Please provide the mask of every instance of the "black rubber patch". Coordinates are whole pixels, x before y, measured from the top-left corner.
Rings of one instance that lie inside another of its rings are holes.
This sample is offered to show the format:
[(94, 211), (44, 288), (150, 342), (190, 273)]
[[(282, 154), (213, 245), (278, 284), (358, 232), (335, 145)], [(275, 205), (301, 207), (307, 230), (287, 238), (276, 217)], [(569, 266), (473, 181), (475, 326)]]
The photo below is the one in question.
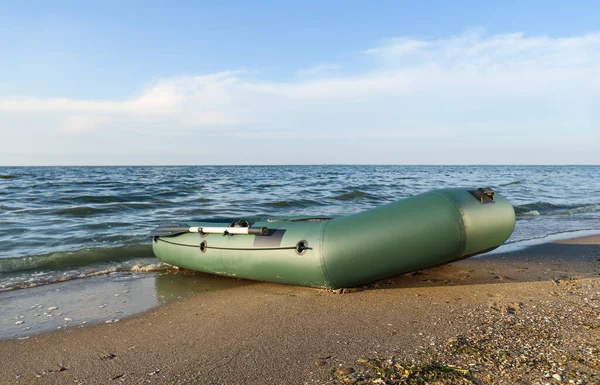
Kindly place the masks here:
[(285, 229), (269, 229), (268, 235), (262, 236), (256, 236), (254, 240), (253, 247), (280, 247), (282, 239), (286, 231)]

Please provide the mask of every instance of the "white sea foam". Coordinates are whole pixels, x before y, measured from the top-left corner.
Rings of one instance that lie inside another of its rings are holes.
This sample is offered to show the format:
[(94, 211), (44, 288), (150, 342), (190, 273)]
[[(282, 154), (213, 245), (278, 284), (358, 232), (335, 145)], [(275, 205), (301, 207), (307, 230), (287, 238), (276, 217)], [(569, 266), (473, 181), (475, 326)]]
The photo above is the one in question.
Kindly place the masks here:
[(145, 272), (143, 273), (152, 272), (165, 271), (171, 269), (175, 268), (175, 267), (169, 264), (160, 262), (162, 263), (156, 263), (144, 265), (145, 264), (138, 264), (134, 265), (131, 269), (132, 272)]
[(594, 204), (592, 205), (588, 205), (580, 207), (575, 208), (571, 210), (569, 210), (569, 214), (588, 213), (596, 212), (600, 211), (600, 204)]

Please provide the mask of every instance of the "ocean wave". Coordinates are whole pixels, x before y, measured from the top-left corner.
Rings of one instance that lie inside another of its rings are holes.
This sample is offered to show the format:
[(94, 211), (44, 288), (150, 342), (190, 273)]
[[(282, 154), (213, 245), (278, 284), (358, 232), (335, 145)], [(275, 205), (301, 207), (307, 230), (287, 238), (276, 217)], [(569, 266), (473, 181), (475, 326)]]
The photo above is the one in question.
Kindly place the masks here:
[(143, 264), (139, 263), (132, 266), (125, 266), (102, 268), (95, 270), (89, 270), (85, 272), (75, 271), (58, 275), (48, 272), (38, 275), (30, 275), (14, 280), (0, 281), (0, 292), (12, 291), (13, 290), (31, 288), (61, 282), (120, 273), (151, 273), (162, 272), (172, 270), (179, 270), (179, 268), (162, 262), (155, 263)]
[(75, 195), (71, 196), (65, 196), (50, 202), (54, 203), (83, 204), (98, 204), (121, 203), (137, 203), (146, 202), (153, 199), (153, 196), (149, 195)]
[(278, 208), (295, 207), (299, 206), (298, 205), (290, 201), (279, 201), (275, 202), (267, 202), (263, 204), (263, 205), (267, 207)]
[(533, 212), (537, 212), (537, 215), (569, 215), (585, 213), (600, 212), (600, 204), (586, 204), (574, 205), (554, 204), (547, 202), (539, 201), (537, 202), (518, 206), (514, 206), (515, 212), (516, 214), (521, 216), (528, 215), (532, 215)]
[(571, 214), (583, 213), (600, 212), (600, 204), (591, 204), (593, 205), (588, 205), (576, 207), (568, 211)]
[(514, 206), (515, 212), (519, 216), (532, 211), (545, 212), (552, 210), (560, 209), (561, 207), (560, 205), (556, 205), (546, 202), (538, 201), (538, 202), (526, 204), (522, 205)]
[(64, 197), (58, 200), (59, 203), (66, 202), (73, 204), (102, 204), (120, 202), (126, 202), (129, 200), (121, 196), (107, 195), (90, 195), (88, 196), (80, 196)]
[(368, 193), (358, 190), (343, 193), (335, 196), (331, 199), (344, 201), (353, 200), (367, 198), (374, 198), (374, 196)]
[(302, 208), (323, 205), (320, 202), (312, 200), (292, 200), (290, 201), (284, 200), (280, 201), (272, 202), (266, 202), (261, 205), (272, 208)]
[(130, 259), (153, 257), (153, 253), (149, 244), (143, 245), (131, 245), (113, 248), (93, 248), (31, 256), (0, 259), (0, 273), (12, 273), (30, 270), (65, 270), (83, 266), (102, 263), (124, 261)]
[(211, 200), (210, 198), (202, 197), (198, 197), (200, 198), (195, 198), (187, 202), (190, 203), (204, 203), (211, 202)]
[(522, 181), (520, 180), (515, 180), (517, 181), (512, 181), (507, 183), (501, 184), (500, 185), (500, 186), (504, 186), (517, 185), (522, 184)]
[(105, 207), (99, 208), (101, 207), (83, 206), (74, 207), (62, 209), (55, 211), (55, 214), (60, 215), (68, 216), (81, 217), (92, 215), (115, 212), (116, 210), (120, 210), (122, 208), (112, 207)]

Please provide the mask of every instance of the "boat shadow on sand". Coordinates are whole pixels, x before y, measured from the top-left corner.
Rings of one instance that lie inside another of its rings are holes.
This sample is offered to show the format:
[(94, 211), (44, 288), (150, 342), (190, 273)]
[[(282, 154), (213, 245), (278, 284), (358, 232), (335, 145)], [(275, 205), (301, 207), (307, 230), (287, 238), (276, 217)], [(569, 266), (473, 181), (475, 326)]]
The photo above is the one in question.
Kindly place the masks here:
[(600, 277), (600, 244), (577, 244), (547, 243), (539, 245), (531, 246), (517, 251), (487, 254), (398, 276), (373, 283), (356, 289), (369, 290), (445, 286), (455, 286), (489, 284), (515, 283), (553, 281), (557, 284), (561, 281)]
[(156, 296), (159, 302), (165, 303), (174, 299), (178, 299), (196, 294), (214, 292), (244, 287), (256, 283), (255, 281), (225, 277), (184, 269), (156, 275), (155, 280), (155, 284)]

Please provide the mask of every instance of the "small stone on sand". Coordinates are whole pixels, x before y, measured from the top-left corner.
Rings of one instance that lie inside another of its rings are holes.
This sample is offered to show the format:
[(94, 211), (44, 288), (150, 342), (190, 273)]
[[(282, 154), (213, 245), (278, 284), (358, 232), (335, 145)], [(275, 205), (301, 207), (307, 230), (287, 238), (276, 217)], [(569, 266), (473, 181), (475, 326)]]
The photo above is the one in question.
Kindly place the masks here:
[(336, 368), (335, 375), (339, 377), (343, 377), (353, 373), (355, 372), (354, 368), (346, 367), (342, 367), (337, 369)]

